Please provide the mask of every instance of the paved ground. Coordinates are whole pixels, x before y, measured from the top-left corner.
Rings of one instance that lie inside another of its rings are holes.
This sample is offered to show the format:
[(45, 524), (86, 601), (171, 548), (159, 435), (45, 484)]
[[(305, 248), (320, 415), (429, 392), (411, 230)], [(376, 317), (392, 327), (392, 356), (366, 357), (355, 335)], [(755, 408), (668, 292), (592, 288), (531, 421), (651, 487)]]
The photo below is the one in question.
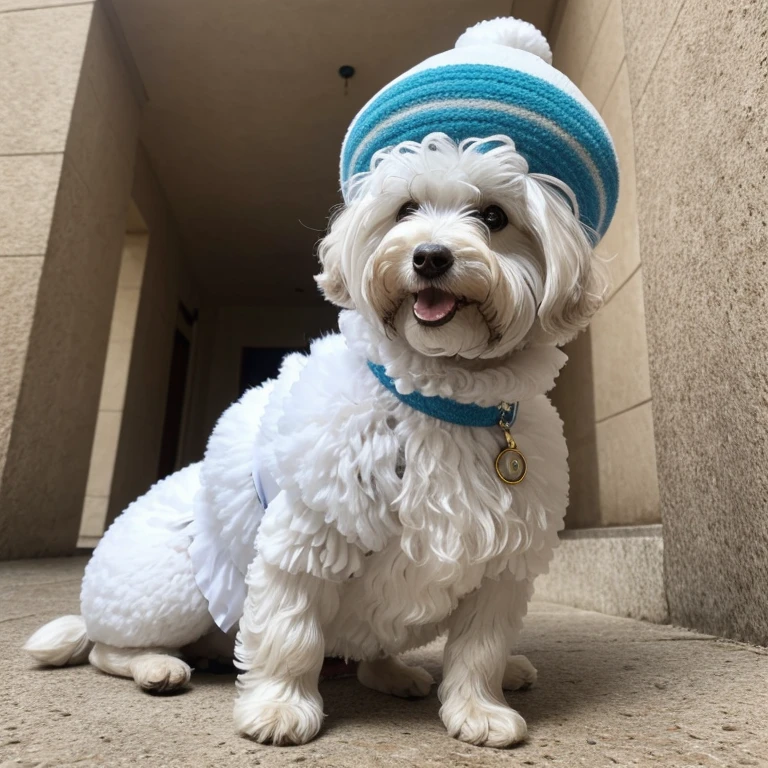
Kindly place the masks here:
[[(260, 746), (234, 735), (231, 722), (234, 676), (195, 674), (190, 691), (167, 699), (142, 694), (131, 682), (105, 676), (88, 666), (58, 670), (37, 669), (18, 651), (22, 641), (43, 622), (63, 613), (75, 612), (83, 559), (0, 564), (0, 766), (223, 766), (292, 766), (303, 763), (310, 768), (361, 768), (381, 766), (423, 766), (427, 768), (494, 766), (768, 766), (768, 655), (766, 651), (677, 630), (548, 604), (534, 604), (520, 648), (539, 669), (539, 684), (534, 690), (509, 696), (510, 703), (526, 717), (531, 734), (527, 743), (514, 749), (498, 751), (464, 745), (447, 737), (439, 720), (436, 694), (419, 701), (401, 701), (364, 689), (354, 680), (335, 680), (321, 684), (328, 717), (320, 738), (305, 747), (281, 748)], [(433, 673), (439, 671), (439, 654), (434, 651), (417, 654)]]

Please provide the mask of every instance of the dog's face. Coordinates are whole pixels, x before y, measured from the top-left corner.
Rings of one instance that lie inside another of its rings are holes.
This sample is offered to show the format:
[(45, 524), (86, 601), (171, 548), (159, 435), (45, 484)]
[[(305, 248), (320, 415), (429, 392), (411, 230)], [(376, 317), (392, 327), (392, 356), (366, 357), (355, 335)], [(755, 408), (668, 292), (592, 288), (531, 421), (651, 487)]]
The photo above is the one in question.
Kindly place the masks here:
[(566, 196), (570, 192), (555, 180), (528, 174), (528, 165), (505, 136), (457, 144), (442, 134), (433, 134), (420, 143), (408, 142), (374, 157), (373, 170), (352, 180), (349, 205), (336, 217), (318, 252), (325, 271), (316, 279), (328, 299), (342, 307), (354, 308), (425, 355), (470, 358), (497, 358), (533, 340), (563, 343), (583, 328), (601, 303), (602, 289), (599, 271), (595, 269), (591, 245)]

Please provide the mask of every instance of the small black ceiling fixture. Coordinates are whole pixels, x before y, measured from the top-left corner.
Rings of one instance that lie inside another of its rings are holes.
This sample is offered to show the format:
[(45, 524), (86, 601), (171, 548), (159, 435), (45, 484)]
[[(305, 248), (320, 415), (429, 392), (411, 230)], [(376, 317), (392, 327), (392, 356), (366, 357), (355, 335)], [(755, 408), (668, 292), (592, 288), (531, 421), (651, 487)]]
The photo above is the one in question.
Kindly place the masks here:
[(344, 92), (346, 96), (348, 89), (348, 85), (349, 79), (355, 75), (355, 68), (350, 65), (342, 65), (338, 71), (339, 76), (344, 79)]

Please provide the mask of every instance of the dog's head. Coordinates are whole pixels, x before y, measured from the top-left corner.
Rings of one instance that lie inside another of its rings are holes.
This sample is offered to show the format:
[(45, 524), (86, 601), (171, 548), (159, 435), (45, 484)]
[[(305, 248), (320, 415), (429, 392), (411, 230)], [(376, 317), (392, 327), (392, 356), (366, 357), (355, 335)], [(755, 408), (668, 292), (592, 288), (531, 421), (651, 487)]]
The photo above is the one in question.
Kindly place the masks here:
[(456, 143), (443, 134), (432, 134), (419, 143), (409, 141), (374, 155), (371, 171), (353, 178), (348, 189), (348, 203), (334, 219), (318, 250), (323, 271), (316, 279), (328, 300), (342, 307), (353, 308), (424, 355), (492, 358), (501, 356), (531, 341), (563, 343), (584, 328), (601, 303), (605, 284), (588, 236), (580, 223), (574, 197), (565, 185), (553, 178), (528, 173), (528, 165), (509, 138), (501, 136)]

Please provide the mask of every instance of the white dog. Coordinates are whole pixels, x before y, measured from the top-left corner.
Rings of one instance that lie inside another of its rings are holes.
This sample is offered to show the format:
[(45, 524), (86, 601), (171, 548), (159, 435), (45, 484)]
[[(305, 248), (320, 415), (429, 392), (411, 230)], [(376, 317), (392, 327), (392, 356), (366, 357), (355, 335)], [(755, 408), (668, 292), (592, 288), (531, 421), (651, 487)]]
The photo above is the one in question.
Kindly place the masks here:
[[(396, 656), (447, 631), (441, 715), (450, 733), (471, 743), (504, 747), (525, 737), (525, 720), (505, 704), (501, 689), (507, 663), (510, 681), (531, 682), (533, 669), (519, 658), (507, 661), (538, 574), (544, 571), (556, 545), (567, 502), (567, 454), (559, 418), (545, 396), (566, 358), (554, 345), (573, 336), (597, 309), (602, 294), (589, 240), (551, 179), (533, 177), (511, 141), (497, 136), (490, 152), (482, 141), (457, 144), (440, 134), (377, 156), (374, 170), (358, 179), (353, 202), (340, 213), (319, 249), (324, 269), (318, 280), (328, 299), (351, 309), (340, 316), (341, 333), (314, 342), (309, 356), (289, 355), (277, 380), (248, 392), (220, 418), (203, 461), (162, 481), (126, 510), (105, 535), (87, 569), (82, 591), (83, 617), (65, 617), (37, 631), (26, 648), (42, 662), (58, 664), (85, 660), (109, 674), (132, 677), (144, 688), (163, 692), (187, 683), (191, 669), (175, 655), (216, 628), (193, 571), (190, 542), (203, 541), (212, 575), (226, 595), (239, 588), (234, 562), (247, 568), (247, 595), (235, 652), (241, 673), (235, 716), (239, 732), (277, 744), (306, 742), (319, 731), (323, 715), (318, 680), (324, 654), (360, 659), (359, 680), (373, 689), (404, 696), (427, 695), (432, 680), (424, 670), (405, 666)], [(482, 406), (520, 402), (513, 430), (528, 467), (519, 484), (503, 483), (493, 468), (505, 441), (504, 430), (442, 422), (400, 401), (372, 374), (367, 361), (385, 365), (400, 389)], [(254, 445), (262, 476), (280, 488), (264, 514), (252, 478)]]
[[(605, 285), (578, 207), (585, 194), (552, 176), (530, 173), (527, 160), (506, 134), (455, 140), (440, 132), (374, 151), (367, 170), (349, 176), (345, 204), (321, 244), (319, 285), (329, 300), (342, 307), (339, 334), (317, 340), (307, 356), (289, 355), (276, 380), (249, 391), (220, 418), (202, 461), (160, 482), (127, 509), (104, 536), (87, 568), (82, 590), (82, 617), (64, 617), (40, 629), (25, 646), (36, 659), (49, 664), (89, 662), (109, 674), (131, 677), (143, 688), (161, 693), (186, 684), (192, 672), (181, 656), (225, 655), (239, 620), (235, 655), (240, 674), (234, 714), (238, 732), (274, 745), (304, 743), (318, 734), (324, 713), (317, 683), (325, 655), (359, 660), (358, 678), (370, 688), (401, 696), (426, 696), (433, 681), (425, 670), (404, 665), (397, 656), (446, 633), (440, 714), (450, 735), (477, 745), (504, 747), (526, 737), (526, 721), (506, 704), (501, 688), (530, 684), (536, 672), (523, 657), (510, 657), (537, 575), (545, 571), (562, 528), (568, 493), (567, 453), (560, 419), (546, 396), (567, 357), (556, 347), (582, 330), (600, 305)], [(531, 53), (514, 52), (527, 68), (547, 66)], [(599, 232), (606, 227), (605, 191), (595, 197), (602, 207)]]

